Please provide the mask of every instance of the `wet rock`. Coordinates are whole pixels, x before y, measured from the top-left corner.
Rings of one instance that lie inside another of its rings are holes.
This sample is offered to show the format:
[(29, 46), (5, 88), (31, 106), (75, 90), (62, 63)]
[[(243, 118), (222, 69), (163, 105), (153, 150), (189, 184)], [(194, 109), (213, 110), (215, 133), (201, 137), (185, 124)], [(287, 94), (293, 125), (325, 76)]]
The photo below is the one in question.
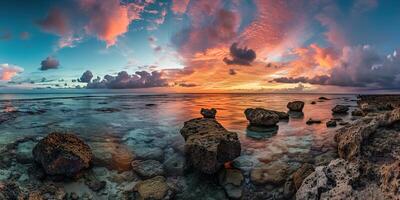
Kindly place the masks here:
[(240, 170), (234, 169), (225, 169), (220, 172), (219, 177), (219, 182), (220, 184), (224, 189), (228, 197), (232, 199), (241, 199), (243, 190), (241, 186), (244, 180), (244, 178)]
[(260, 108), (254, 108), (256, 109), (250, 108), (249, 108), (245, 110), (246, 119), (250, 122), (251, 125), (258, 126), (275, 126), (279, 121), (279, 115), (272, 111)]
[(132, 169), (140, 176), (144, 178), (151, 178), (157, 176), (164, 175), (164, 172), (162, 164), (158, 161), (154, 160), (149, 160), (141, 161), (137, 160), (132, 162)]
[(156, 106), (156, 104), (152, 103), (148, 103), (150, 104), (145, 104), (145, 106), (149, 107)]
[(248, 171), (253, 168), (256, 164), (257, 163), (252, 156), (251, 156), (243, 155), (245, 156), (240, 156), (233, 160), (232, 164), (234, 167), (243, 171)]
[(17, 118), (17, 114), (14, 112), (6, 112), (4, 113), (0, 113), (0, 124), (4, 123), (5, 122), (11, 121)]
[(337, 105), (333, 108), (332, 109), (333, 114), (345, 114), (347, 113), (349, 109), (348, 106), (342, 105)]
[(321, 120), (309, 118), (306, 122), (307, 125), (318, 124), (322, 123)]
[(293, 182), (296, 189), (296, 190), (299, 189), (304, 179), (308, 176), (313, 172), (314, 172), (314, 168), (313, 165), (306, 163), (305, 162), (293, 175)]
[(49, 183), (45, 183), (36, 188), (35, 188), (29, 191), (28, 200), (43, 200), (41, 199), (61, 200), (65, 199), (67, 196), (66, 192), (65, 191), (62, 186), (58, 184)]
[(278, 185), (282, 184), (285, 182), (288, 172), (289, 166), (285, 163), (278, 161), (275, 162), (266, 164), (262, 163), (257, 164), (250, 174), (250, 178), (252, 182), (253, 183), (257, 185), (261, 185), (269, 183), (271, 184)]
[(368, 112), (366, 113), (370, 112), (374, 112), (377, 111), (377, 107), (373, 105), (371, 105), (367, 103), (362, 103), (359, 105), (360, 109), (364, 112)]
[(314, 101), (313, 100), (310, 104), (314, 105), (315, 104), (317, 103)]
[(16, 149), (16, 155), (15, 155), (18, 162), (24, 164), (31, 163), (33, 160), (32, 150), (37, 143), (35, 141), (29, 140), (28, 141), (19, 143)]
[(185, 160), (184, 156), (179, 154), (180, 153), (173, 153), (173, 154), (168, 156), (165, 160), (163, 164), (165, 170), (167, 174), (172, 175), (182, 175), (185, 169)]
[(162, 149), (158, 147), (153, 147), (141, 145), (133, 149), (135, 157), (142, 160), (146, 160), (150, 159), (151, 160), (163, 161), (164, 159), (164, 153)]
[(396, 161), (391, 164), (385, 165), (381, 167), (380, 171), (381, 177), (382, 175), (381, 182), (381, 187), (383, 191), (388, 191), (387, 196), (391, 199), (395, 199), (399, 197), (400, 197), (400, 161)]
[(71, 134), (55, 133), (51, 133), (41, 140), (39, 142), (33, 149), (33, 156), (36, 162), (39, 163), (48, 175), (57, 175), (74, 176), (82, 170), (88, 168), (92, 160), (92, 155), (90, 147), (76, 136), (77, 135)]
[(290, 102), (287, 104), (287, 108), (291, 111), (300, 112), (302, 112), (304, 106), (304, 102), (302, 101), (292, 101), (294, 102)]
[(93, 163), (95, 166), (99, 166), (106, 167), (111, 170), (126, 171), (131, 169), (131, 162), (135, 159), (135, 155), (126, 146), (114, 143), (109, 143), (98, 142), (94, 143), (91, 143), (90, 146), (92, 147), (93, 159)]
[(326, 122), (326, 126), (329, 127), (336, 127), (337, 125), (336, 121), (334, 120), (330, 120)]
[(378, 127), (378, 124), (375, 120), (368, 123), (363, 121), (359, 121), (353, 125), (349, 127), (344, 127), (338, 131), (334, 138), (338, 145), (338, 153), (341, 158), (348, 160), (352, 160), (360, 155), (361, 147), (362, 143), (373, 133), (375, 132)]
[(296, 199), (301, 200), (316, 199), (371, 199), (371, 194), (376, 194), (378, 197), (380, 192), (373, 185), (365, 185), (357, 190), (353, 190), (353, 184), (359, 180), (360, 176), (359, 167), (357, 164), (348, 162), (342, 159), (337, 159), (332, 161), (328, 166), (321, 166), (316, 168), (314, 172), (309, 175), (303, 182), (303, 183), (296, 193)]
[(185, 139), (185, 151), (187, 158), (189, 164), (204, 173), (212, 174), (218, 171), (224, 163), (231, 161), (240, 155), (241, 151), (241, 145), (237, 133), (227, 131), (225, 128), (214, 119), (206, 118), (197, 118), (185, 122), (183, 127), (180, 132)]
[(363, 111), (359, 109), (356, 109), (351, 112), (352, 116), (364, 116), (364, 115)]
[(290, 118), (299, 119), (303, 119), (304, 117), (304, 113), (302, 112), (289, 111), (288, 114), (290, 117)]
[(24, 199), (24, 196), (21, 191), (17, 184), (10, 182), (0, 182), (0, 199), (9, 200), (15, 200)]
[(161, 176), (156, 176), (156, 177), (139, 182), (135, 187), (135, 191), (137, 191), (138, 195), (138, 199), (143, 200), (160, 200), (165, 199), (165, 198), (168, 194), (170, 191), (168, 184), (166, 182), (165, 178)]
[(91, 190), (95, 192), (99, 192), (101, 190), (105, 188), (107, 182), (98, 180), (98, 179), (95, 175), (91, 173), (87, 173), (86, 175), (85, 173), (85, 183)]
[(215, 118), (217, 111), (215, 108), (208, 109), (202, 108), (200, 112), (203, 117), (206, 118)]
[(330, 99), (322, 96), (317, 99), (321, 100), (330, 100)]

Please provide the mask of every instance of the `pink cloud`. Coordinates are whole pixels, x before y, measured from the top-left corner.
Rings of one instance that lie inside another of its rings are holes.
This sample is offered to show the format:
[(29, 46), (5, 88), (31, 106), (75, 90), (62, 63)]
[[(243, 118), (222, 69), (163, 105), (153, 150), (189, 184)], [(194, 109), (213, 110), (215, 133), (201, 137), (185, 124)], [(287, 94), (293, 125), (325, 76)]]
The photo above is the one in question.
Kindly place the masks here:
[(12, 78), (18, 74), (23, 72), (24, 71), (23, 68), (20, 67), (15, 65), (5, 64), (0, 64), (0, 80), (3, 81), (8, 81), (12, 79)]
[(140, 14), (144, 8), (143, 6), (139, 6), (133, 3), (130, 3), (126, 5), (122, 5), (119, 0), (109, 0), (105, 1), (89, 0), (81, 0), (81, 7), (89, 17), (89, 21), (85, 28), (86, 32), (90, 34), (96, 35), (99, 39), (105, 41), (108, 47), (113, 45), (117, 42), (117, 38), (127, 32), (130, 24), (134, 20), (140, 19)]
[(173, 0), (172, 6), (171, 9), (175, 14), (181, 14), (185, 13), (188, 5), (190, 1), (191, 0)]

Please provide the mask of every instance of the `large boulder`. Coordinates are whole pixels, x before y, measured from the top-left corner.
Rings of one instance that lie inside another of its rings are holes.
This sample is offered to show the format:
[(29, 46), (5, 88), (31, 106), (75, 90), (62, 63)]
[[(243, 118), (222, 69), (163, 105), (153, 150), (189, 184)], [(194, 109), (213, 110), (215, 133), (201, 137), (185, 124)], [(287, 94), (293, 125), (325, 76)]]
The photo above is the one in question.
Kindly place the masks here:
[(258, 126), (274, 126), (278, 123), (280, 119), (279, 115), (275, 112), (274, 111), (268, 110), (262, 108), (258, 108), (252, 109), (254, 108), (249, 108), (245, 110), (246, 119), (250, 122), (251, 125)]
[(92, 153), (90, 147), (84, 142), (75, 135), (73, 134), (55, 133), (51, 133), (43, 139), (34, 147), (33, 152), (33, 156), (35, 161), (40, 164), (47, 174), (51, 175), (74, 176), (82, 170), (87, 168), (90, 166), (92, 159)]
[(156, 176), (156, 177), (142, 181), (138, 182), (135, 186), (134, 189), (137, 193), (137, 199), (142, 200), (155, 200), (170, 199), (173, 195), (172, 191), (168, 185), (165, 178), (161, 176)]
[(342, 105), (337, 105), (333, 108), (332, 109), (333, 114), (346, 114), (349, 110), (348, 106)]
[(300, 112), (302, 112), (304, 106), (304, 102), (302, 101), (292, 101), (294, 102), (290, 102), (287, 104), (287, 108), (291, 111)]
[(215, 118), (217, 111), (215, 108), (208, 109), (202, 108), (200, 112), (203, 117), (206, 118)]
[(197, 118), (185, 122), (183, 127), (180, 132), (186, 141), (185, 146), (185, 151), (188, 162), (190, 165), (204, 173), (212, 174), (218, 171), (224, 163), (231, 161), (240, 155), (241, 151), (241, 145), (237, 133), (228, 131), (219, 123), (215, 119), (209, 118)]

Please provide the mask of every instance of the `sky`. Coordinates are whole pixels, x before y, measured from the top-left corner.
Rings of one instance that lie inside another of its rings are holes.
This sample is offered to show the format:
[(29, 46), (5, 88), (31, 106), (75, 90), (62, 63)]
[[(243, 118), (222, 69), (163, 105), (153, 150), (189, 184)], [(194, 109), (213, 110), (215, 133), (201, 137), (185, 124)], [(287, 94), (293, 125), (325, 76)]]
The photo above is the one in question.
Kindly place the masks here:
[(163, 1), (151, 0), (20, 0), (16, 1), (0, 1), (0, 89), (16, 90), (21, 89), (48, 88), (127, 89), (158, 92), (330, 92), (395, 91), (400, 90), (400, 0), (281, 0), (167, 0)]

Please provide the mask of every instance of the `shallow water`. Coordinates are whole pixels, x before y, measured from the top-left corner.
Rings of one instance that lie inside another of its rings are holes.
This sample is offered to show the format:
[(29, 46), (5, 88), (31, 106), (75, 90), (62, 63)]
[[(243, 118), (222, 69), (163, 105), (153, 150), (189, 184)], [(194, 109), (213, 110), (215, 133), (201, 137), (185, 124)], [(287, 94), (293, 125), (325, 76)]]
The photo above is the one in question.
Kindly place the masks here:
[[(327, 128), (325, 122), (332, 118), (331, 108), (338, 104), (355, 106), (356, 95), (322, 95), (332, 100), (318, 101), (319, 94), (171, 94), (149, 95), (90, 94), (92, 96), (68, 94), (48, 94), (44, 96), (38, 95), (0, 94), (0, 111), (4, 113), (17, 110), (29, 113), (20, 115), (15, 119), (0, 123), (0, 148), (5, 145), (25, 136), (44, 136), (53, 131), (73, 132), (86, 141), (97, 154), (111, 154), (112, 165), (104, 166), (111, 170), (128, 170), (121, 160), (146, 156), (165, 162), (173, 155), (181, 153), (184, 141), (179, 132), (184, 121), (201, 116), (199, 112), (201, 108), (217, 108), (217, 119), (227, 130), (238, 132), (242, 146), (242, 157), (252, 161), (254, 165), (281, 162), (287, 164), (293, 172), (304, 162), (310, 162), (323, 165), (326, 154), (329, 160), (335, 153), (335, 145), (333, 138), (336, 128)], [(244, 115), (244, 109), (252, 107), (258, 107), (287, 112), (286, 103), (294, 100), (305, 101), (304, 116), (291, 117), (289, 121), (280, 121), (277, 133), (272, 134), (268, 132), (263, 133), (247, 130), (248, 123)], [(196, 187), (196, 191), (190, 191), (192, 199), (198, 194), (207, 194), (209, 190), (215, 190), (213, 198), (220, 199), (224, 194), (222, 189), (193, 174), (186, 174), (179, 177), (186, 181), (186, 191)], [(321, 124), (305, 125), (309, 118), (322, 120)], [(67, 185), (65, 189), (73, 191), (80, 187)], [(350, 115), (340, 116), (346, 121), (351, 121)], [(167, 173), (167, 177), (177, 177), (177, 175)], [(249, 173), (252, 168), (248, 168), (244, 173)], [(182, 198), (188, 198), (188, 191)], [(96, 194), (104, 197), (110, 194)], [(247, 176), (246, 183), (251, 184)], [(310, 101), (317, 101), (313, 106)]]

